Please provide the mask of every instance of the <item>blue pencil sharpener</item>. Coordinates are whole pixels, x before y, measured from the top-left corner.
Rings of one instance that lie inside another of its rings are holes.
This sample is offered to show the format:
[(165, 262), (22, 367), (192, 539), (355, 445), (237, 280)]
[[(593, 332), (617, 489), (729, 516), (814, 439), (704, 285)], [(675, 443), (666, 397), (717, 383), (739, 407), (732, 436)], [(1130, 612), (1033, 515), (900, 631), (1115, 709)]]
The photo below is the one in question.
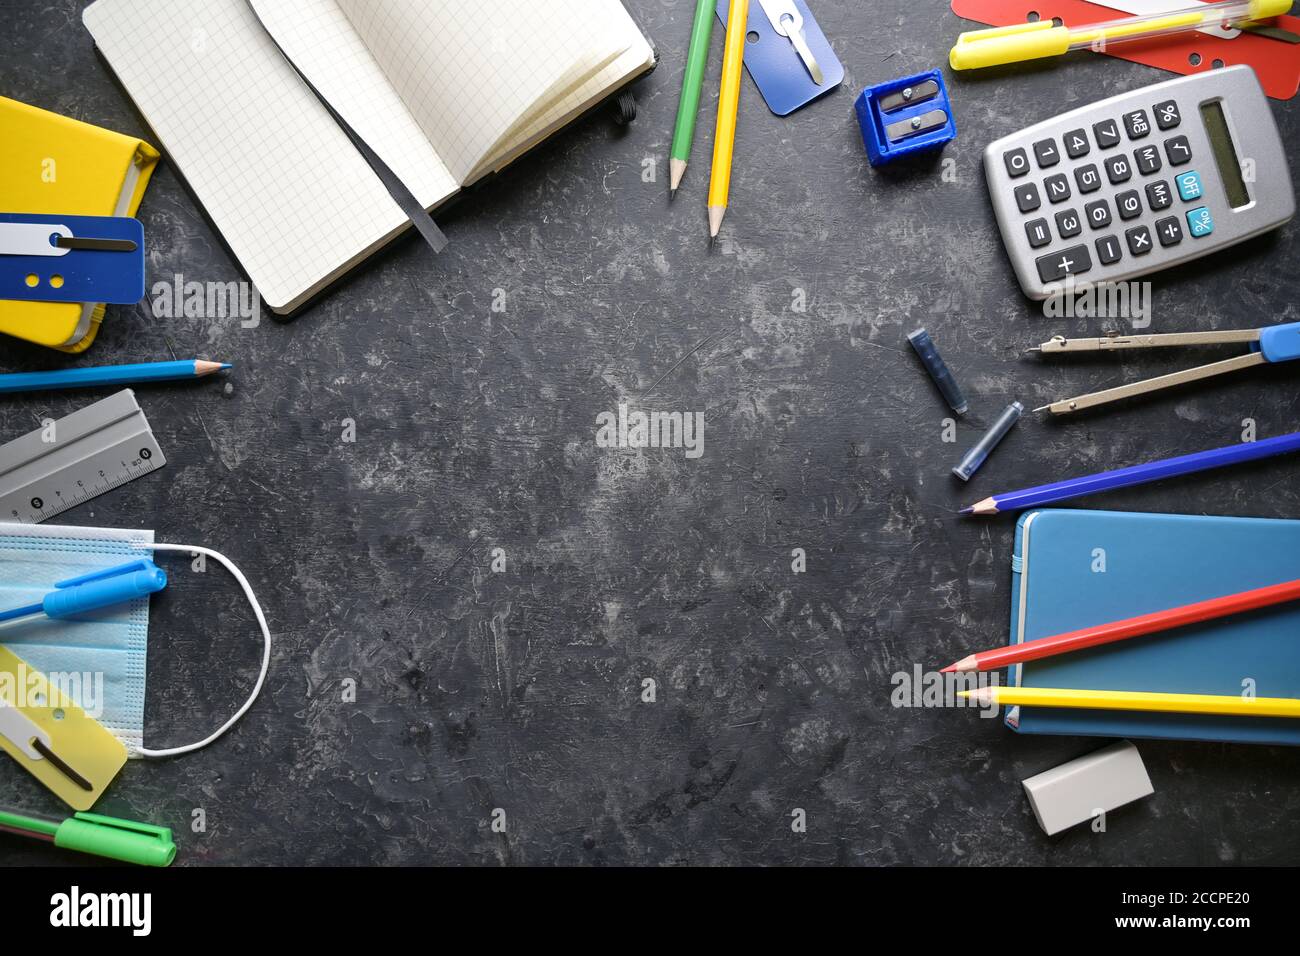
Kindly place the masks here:
[(855, 109), (871, 166), (879, 166), (907, 156), (939, 148), (956, 137), (957, 132), (948, 95), (941, 73), (936, 69), (924, 73), (886, 82), (865, 88), (855, 102)]

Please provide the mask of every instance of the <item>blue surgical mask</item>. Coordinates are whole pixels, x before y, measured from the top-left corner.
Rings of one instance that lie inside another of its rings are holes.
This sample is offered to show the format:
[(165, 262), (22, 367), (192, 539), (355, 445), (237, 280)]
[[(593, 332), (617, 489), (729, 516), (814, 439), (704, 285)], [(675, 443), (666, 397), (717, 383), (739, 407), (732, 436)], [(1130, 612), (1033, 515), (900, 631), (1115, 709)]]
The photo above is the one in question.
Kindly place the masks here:
[[(125, 605), (97, 612), (88, 620), (50, 620), (41, 616), (0, 626), (0, 642), (33, 668), (49, 675), (80, 675), (81, 699), (76, 702), (126, 745), (130, 757), (139, 757), (143, 739), (149, 600), (142, 598)], [(36, 525), (0, 524), (0, 610), (38, 601), (58, 582), (129, 562), (147, 554), (134, 545), (154, 543), (154, 532)]]

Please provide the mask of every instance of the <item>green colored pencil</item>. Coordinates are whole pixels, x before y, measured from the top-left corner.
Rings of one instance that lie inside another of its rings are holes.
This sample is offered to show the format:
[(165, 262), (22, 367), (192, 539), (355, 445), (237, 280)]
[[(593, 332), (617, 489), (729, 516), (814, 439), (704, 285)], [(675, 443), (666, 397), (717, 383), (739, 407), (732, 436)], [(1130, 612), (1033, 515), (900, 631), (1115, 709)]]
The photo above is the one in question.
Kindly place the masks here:
[(674, 195), (684, 175), (691, 151), (711, 39), (714, 11), (714, 0), (697, 0), (681, 95), (670, 153), (670, 190)]

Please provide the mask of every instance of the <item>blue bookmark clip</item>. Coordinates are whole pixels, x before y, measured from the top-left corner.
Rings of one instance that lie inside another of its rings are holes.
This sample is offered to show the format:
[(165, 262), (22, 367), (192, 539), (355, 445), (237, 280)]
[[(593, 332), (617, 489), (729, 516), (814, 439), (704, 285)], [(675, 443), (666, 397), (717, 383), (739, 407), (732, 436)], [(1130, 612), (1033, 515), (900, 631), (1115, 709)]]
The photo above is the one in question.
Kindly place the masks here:
[[(749, 7), (744, 65), (773, 114), (781, 116), (787, 115), (838, 87), (845, 77), (843, 66), (816, 21), (804, 0), (753, 0)], [(719, 19), (726, 28), (730, 0), (718, 0), (716, 10)], [(821, 74), (821, 82), (815, 81), (804, 55)], [(776, 23), (782, 23), (782, 32), (777, 29)], [(792, 29), (798, 36), (789, 36)]]
[(47, 594), (42, 601), (31, 605), (0, 612), (0, 622), (18, 619), (42, 613), (53, 620), (65, 620), (105, 608), (127, 603), (138, 598), (162, 591), (167, 586), (167, 574), (151, 560), (140, 559), (126, 564), (57, 582), (54, 590)]
[(142, 224), (134, 218), (0, 213), (0, 299), (55, 302), (135, 304), (145, 296), (144, 234)]

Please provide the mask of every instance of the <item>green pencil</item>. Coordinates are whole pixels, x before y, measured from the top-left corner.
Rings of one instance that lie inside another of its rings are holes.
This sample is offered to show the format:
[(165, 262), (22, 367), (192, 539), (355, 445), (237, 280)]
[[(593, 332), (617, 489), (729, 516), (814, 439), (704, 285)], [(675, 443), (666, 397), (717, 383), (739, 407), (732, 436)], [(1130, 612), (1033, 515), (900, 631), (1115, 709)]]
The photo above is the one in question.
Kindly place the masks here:
[(688, 52), (681, 96), (670, 153), (670, 190), (674, 195), (684, 175), (691, 151), (711, 39), (715, 0), (697, 0), (697, 4)]

